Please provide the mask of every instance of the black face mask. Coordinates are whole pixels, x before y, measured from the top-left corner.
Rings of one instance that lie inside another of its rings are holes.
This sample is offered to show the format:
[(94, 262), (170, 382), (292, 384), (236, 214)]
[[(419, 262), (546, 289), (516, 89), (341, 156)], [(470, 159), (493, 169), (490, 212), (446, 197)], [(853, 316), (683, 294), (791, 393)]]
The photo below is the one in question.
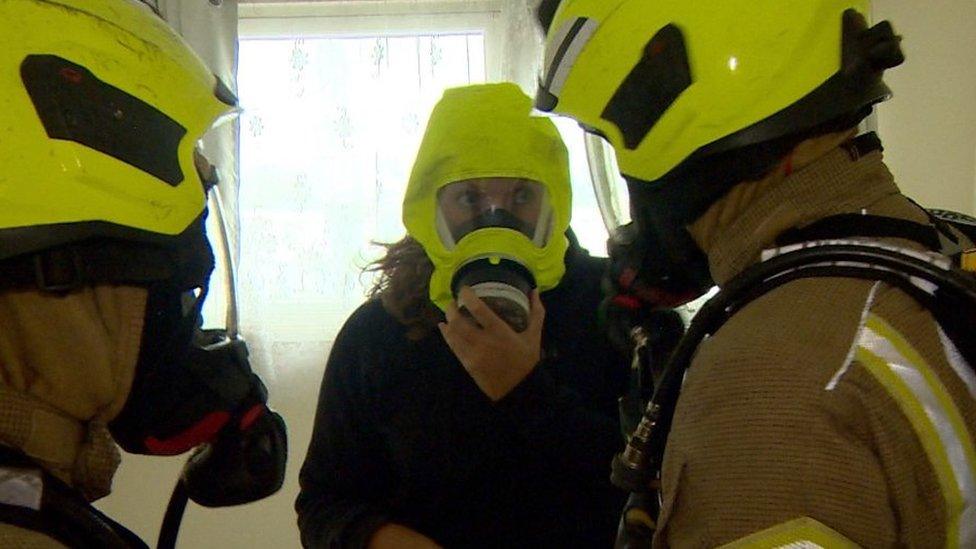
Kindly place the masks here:
[[(239, 409), (244, 413), (236, 413), (215, 438), (196, 448), (183, 469), (182, 480), (190, 500), (207, 507), (220, 507), (247, 503), (268, 497), (279, 490), (283, 483), (287, 456), (287, 443), (286, 428), (283, 418), (266, 406), (267, 392), (262, 382), (252, 372), (250, 376), (251, 388)], [(225, 331), (209, 330), (199, 334), (211, 339), (210, 343), (197, 341), (212, 357), (224, 357), (223, 363), (234, 362), (247, 364), (247, 347), (241, 339), (229, 339)]]
[(714, 284), (710, 274), (707, 258), (694, 241), (682, 222), (672, 219), (668, 211), (658, 208), (658, 203), (640, 201), (642, 196), (636, 193), (632, 185), (631, 198), (633, 222), (618, 228), (608, 241), (608, 250), (611, 262), (607, 283), (611, 294), (625, 296), (633, 301), (634, 307), (671, 308), (685, 304), (705, 294)]
[[(201, 495), (201, 503), (212, 506), (231, 505), (262, 498), (277, 490), (283, 481), (286, 452), (285, 425), (278, 415), (266, 407), (267, 392), (262, 382), (251, 370), (244, 341), (229, 338), (222, 331), (203, 331), (199, 329), (203, 294), (196, 298), (170, 285), (160, 284), (150, 288), (141, 348), (132, 389), (123, 410), (109, 425), (110, 432), (123, 449), (131, 453), (158, 455), (175, 455), (206, 444), (191, 460), (184, 473), (189, 493)], [(207, 474), (193, 473), (194, 468)], [(253, 474), (256, 467), (262, 474)]]
[(494, 210), (486, 211), (467, 222), (451, 229), (452, 236), (456, 242), (460, 241), (463, 237), (477, 230), (487, 228), (504, 228), (514, 230), (519, 232), (531, 239), (534, 237), (535, 227), (531, 224), (524, 221), (507, 210), (499, 208)]

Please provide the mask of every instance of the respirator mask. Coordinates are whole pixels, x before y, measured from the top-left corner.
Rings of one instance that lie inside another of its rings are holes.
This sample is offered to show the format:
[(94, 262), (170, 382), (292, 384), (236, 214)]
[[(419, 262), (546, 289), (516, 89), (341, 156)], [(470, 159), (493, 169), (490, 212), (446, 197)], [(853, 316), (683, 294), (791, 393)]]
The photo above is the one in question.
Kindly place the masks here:
[[(546, 188), (538, 182), (514, 178), (483, 178), (456, 182), (441, 188), (437, 196), (436, 225), (439, 238), (449, 256), (453, 256), (451, 273), (440, 272), (438, 278), (450, 277), (449, 286), (451, 298), (458, 299), (460, 288), (467, 286), (499, 316), (517, 332), (524, 331), (528, 324), (531, 291), (538, 285), (532, 268), (540, 251), (545, 249), (552, 233), (553, 213)], [(457, 306), (466, 313), (465, 303), (460, 299)]]
[[(532, 289), (543, 292), (557, 286), (565, 271), (564, 258), (569, 243), (565, 235), (570, 222), (571, 196), (567, 150), (552, 119), (531, 114), (531, 99), (512, 83), (474, 85), (448, 90), (433, 109), (410, 176), (403, 203), (403, 221), (409, 235), (419, 242), (433, 265), (429, 291), (432, 303), (445, 311), (464, 286), (471, 287), (474, 293), (517, 331), (526, 329)], [(457, 306), (464, 312), (465, 304), (460, 301)]]

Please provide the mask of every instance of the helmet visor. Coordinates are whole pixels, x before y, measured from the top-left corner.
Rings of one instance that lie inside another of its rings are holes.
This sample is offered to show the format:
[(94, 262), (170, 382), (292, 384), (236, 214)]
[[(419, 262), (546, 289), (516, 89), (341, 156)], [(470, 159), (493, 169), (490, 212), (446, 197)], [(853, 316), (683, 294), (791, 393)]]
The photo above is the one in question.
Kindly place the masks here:
[(446, 249), (453, 249), (460, 240), (474, 231), (485, 228), (505, 228), (520, 232), (538, 246), (543, 248), (547, 243), (552, 229), (553, 215), (547, 190), (544, 185), (530, 180), (514, 178), (482, 178), (455, 182), (440, 189), (437, 196), (437, 230)]

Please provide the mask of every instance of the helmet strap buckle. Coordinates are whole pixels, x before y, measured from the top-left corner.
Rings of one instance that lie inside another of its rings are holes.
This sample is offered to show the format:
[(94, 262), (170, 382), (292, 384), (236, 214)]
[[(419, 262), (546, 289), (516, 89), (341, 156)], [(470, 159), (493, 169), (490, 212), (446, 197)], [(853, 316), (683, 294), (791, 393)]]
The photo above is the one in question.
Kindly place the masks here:
[(66, 293), (82, 287), (84, 268), (79, 254), (74, 248), (68, 247), (42, 251), (33, 256), (35, 276), (35, 281), (38, 289), (43, 292), (54, 293)]

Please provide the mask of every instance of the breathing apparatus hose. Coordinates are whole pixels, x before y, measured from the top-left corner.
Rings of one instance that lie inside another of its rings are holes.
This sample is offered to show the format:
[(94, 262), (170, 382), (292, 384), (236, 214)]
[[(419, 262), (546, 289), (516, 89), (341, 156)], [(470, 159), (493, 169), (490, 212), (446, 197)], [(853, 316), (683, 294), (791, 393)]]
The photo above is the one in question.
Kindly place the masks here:
[[(239, 330), (238, 309), (234, 263), (230, 248), (228, 231), (219, 187), (215, 186), (208, 192), (208, 204), (217, 224), (218, 236), (215, 240), (217, 247), (217, 255), (224, 267), (224, 285), (226, 309), (225, 315), (226, 337), (237, 338)], [(174, 549), (189, 497), (182, 474), (177, 481), (166, 509), (157, 542), (157, 549)]]
[(182, 520), (188, 501), (188, 493), (182, 477), (177, 482), (172, 494), (166, 510), (160, 531), (157, 543), (157, 549), (174, 549)]
[[(793, 280), (818, 277), (839, 277), (881, 281), (901, 289), (926, 307), (954, 343), (964, 341), (967, 330), (976, 324), (976, 278), (953, 267), (949, 259), (931, 260), (886, 248), (862, 243), (840, 243), (824, 241), (773, 257), (748, 269), (730, 282), (702, 307), (674, 352), (637, 428), (629, 440), (625, 450), (614, 458), (611, 478), (614, 484), (632, 494), (618, 533), (616, 548), (649, 547), (660, 511), (660, 474), (664, 452), (684, 377), (698, 347), (705, 338), (716, 333), (729, 318), (755, 299)], [(960, 347), (969, 365), (976, 364), (972, 352)]]

